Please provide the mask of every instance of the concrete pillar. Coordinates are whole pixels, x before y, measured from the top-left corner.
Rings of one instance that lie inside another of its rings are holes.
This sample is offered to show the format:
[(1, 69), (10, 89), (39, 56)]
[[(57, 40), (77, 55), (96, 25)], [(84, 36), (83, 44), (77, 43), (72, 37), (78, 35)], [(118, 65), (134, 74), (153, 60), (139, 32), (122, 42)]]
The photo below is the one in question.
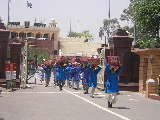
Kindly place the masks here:
[(152, 79), (150, 79), (146, 81), (146, 92), (145, 97), (149, 98), (149, 95), (152, 94), (156, 94), (156, 90), (157, 92), (156, 88), (158, 88), (155, 86), (157, 86), (155, 81)]

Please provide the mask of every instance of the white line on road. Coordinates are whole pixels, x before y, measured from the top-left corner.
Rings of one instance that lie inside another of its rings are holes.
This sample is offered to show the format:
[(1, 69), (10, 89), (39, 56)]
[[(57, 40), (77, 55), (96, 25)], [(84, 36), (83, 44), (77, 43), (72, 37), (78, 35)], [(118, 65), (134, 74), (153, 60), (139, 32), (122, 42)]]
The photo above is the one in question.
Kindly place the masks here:
[(105, 108), (89, 100), (77, 95), (72, 92), (65, 90), (63, 91), (65, 91), (83, 100), (101, 109), (106, 111), (107, 112), (108, 112), (121, 118), (125, 120), (130, 120), (130, 119), (119, 114)]
[[(13, 93), (11, 94), (16, 93), (14, 94), (19, 93), (67, 93), (65, 92), (0, 92), (3, 93)], [(81, 93), (79, 92), (72, 92), (75, 93)]]

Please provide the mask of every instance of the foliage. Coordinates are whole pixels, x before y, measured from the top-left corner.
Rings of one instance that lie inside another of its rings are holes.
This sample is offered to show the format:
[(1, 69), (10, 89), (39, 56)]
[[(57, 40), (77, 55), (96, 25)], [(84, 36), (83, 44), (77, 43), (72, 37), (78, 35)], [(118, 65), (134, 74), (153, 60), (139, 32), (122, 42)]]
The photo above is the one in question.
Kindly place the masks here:
[(102, 40), (102, 38), (105, 34), (106, 32), (108, 35), (108, 36), (112, 34), (111, 30), (112, 31), (113, 31), (117, 29), (122, 28), (120, 26), (117, 18), (113, 18), (115, 19), (109, 19), (111, 20), (104, 19), (103, 22), (103, 27), (100, 27), (99, 36), (99, 38), (100, 36)]
[(129, 32), (130, 34), (130, 35), (134, 36), (134, 27), (125, 26), (121, 29), (123, 29)]
[(134, 2), (134, 6), (133, 6), (135, 14), (135, 18), (136, 24), (139, 28), (140, 32), (145, 33), (151, 34), (152, 38), (156, 38), (158, 36), (160, 21), (160, 1), (158, 0), (142, 0), (144, 1), (137, 0), (132, 1)]
[(28, 48), (27, 53), (28, 51), (27, 55), (28, 53), (27, 59), (30, 60), (36, 60), (36, 55), (37, 57), (37, 63), (41, 63), (39, 62), (44, 59), (48, 59), (49, 58), (49, 54), (47, 50), (39, 49)]
[(136, 41), (136, 45), (141, 49), (147, 48), (151, 48), (152, 47), (151, 44), (154, 43), (156, 48), (160, 48), (160, 44), (155, 40), (149, 40), (147, 41)]
[(66, 36), (69, 37), (78, 37), (76, 32), (71, 31), (72, 32), (68, 32), (70, 33)]
[(131, 21), (132, 21), (133, 24), (136, 25), (136, 36), (137, 40), (146, 41), (150, 40), (154, 38), (159, 42), (159, 36), (158, 31), (159, 33), (160, 17), (160, 1), (158, 0), (132, 0), (130, 4), (127, 9), (124, 9), (120, 19), (122, 20)]
[(72, 31), (68, 33), (70, 34), (67, 35), (67, 37), (78, 37), (79, 38), (84, 37), (89, 40), (92, 41), (94, 40), (94, 38), (92, 34), (91, 35), (89, 30), (85, 30), (81, 33), (77, 33)]

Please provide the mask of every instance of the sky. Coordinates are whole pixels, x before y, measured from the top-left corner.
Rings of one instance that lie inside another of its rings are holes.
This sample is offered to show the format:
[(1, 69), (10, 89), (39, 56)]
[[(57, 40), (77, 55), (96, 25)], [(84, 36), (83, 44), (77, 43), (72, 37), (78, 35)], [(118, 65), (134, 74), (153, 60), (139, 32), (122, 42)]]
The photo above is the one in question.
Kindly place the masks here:
[[(35, 21), (35, 18), (39, 23), (41, 21), (47, 24), (48, 27), (52, 17), (53, 18), (54, 17), (58, 27), (60, 28), (60, 37), (67, 37), (68, 33), (70, 30), (70, 20), (71, 22), (71, 31), (80, 33), (85, 30), (89, 30), (92, 35), (94, 36), (96, 42), (97, 41), (103, 41), (103, 39), (101, 40), (98, 33), (99, 32), (99, 28), (103, 26), (103, 20), (108, 18), (109, 4), (109, 0), (10, 0), (10, 22), (21, 22), (21, 25), (24, 25), (24, 21), (30, 21), (31, 25), (33, 25)], [(121, 14), (123, 13), (123, 9), (128, 7), (130, 0), (110, 0), (110, 17), (111, 19), (115, 18), (119, 19)], [(8, 0), (0, 0), (0, 16), (5, 24), (7, 24), (8, 16)], [(119, 20), (120, 24), (122, 27), (126, 25), (128, 25), (128, 23), (124, 21), (123, 22)], [(27, 7), (27, 1), (32, 4), (32, 8)]]

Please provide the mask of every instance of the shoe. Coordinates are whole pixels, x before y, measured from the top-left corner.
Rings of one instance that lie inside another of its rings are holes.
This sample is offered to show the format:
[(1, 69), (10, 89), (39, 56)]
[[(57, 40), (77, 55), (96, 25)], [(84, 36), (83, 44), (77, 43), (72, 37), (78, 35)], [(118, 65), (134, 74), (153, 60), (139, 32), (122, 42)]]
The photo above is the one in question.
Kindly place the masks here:
[(87, 92), (84, 92), (85, 95)]
[(78, 90), (78, 88), (75, 88), (75, 90)]
[(49, 85), (44, 86), (47, 87)]
[(90, 95), (90, 97), (94, 98), (94, 95)]
[(108, 108), (112, 108), (112, 103), (108, 101)]

